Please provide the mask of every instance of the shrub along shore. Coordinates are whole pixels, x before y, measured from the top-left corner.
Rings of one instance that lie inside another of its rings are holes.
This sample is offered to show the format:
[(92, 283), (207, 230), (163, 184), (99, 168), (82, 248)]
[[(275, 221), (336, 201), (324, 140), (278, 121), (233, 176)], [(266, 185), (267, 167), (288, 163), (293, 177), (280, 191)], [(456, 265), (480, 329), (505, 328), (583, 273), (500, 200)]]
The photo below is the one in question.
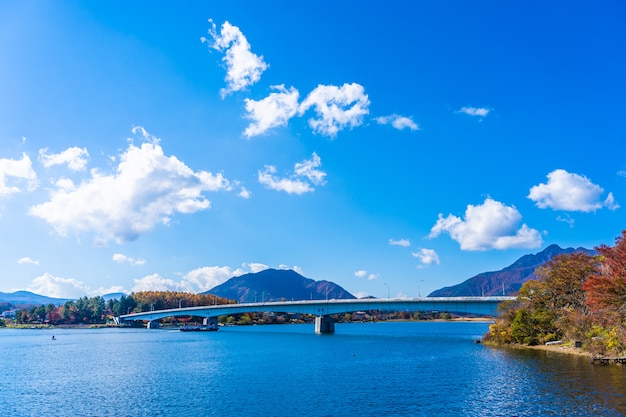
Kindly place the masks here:
[(483, 343), (516, 347), (527, 347), (557, 352), (590, 356), (594, 358), (626, 358), (626, 230), (617, 238), (613, 247), (603, 245), (596, 247), (597, 255), (592, 256), (581, 252), (559, 255), (535, 270), (536, 280), (529, 280), (521, 287), (517, 301), (501, 303), (499, 316), (483, 339)]

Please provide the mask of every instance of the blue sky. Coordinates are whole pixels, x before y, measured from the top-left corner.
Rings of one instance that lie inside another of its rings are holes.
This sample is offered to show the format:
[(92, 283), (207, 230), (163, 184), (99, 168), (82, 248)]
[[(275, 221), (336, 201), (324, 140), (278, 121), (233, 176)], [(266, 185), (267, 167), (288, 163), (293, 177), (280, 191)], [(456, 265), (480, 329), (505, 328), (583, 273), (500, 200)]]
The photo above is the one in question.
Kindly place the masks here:
[(525, 254), (538, 252), (553, 242), (563, 247), (611, 245), (625, 226), (626, 182), (626, 31), (624, 2), (391, 2), (271, 2), (271, 8), (259, 2), (223, 1), (151, 2), (1, 1), (0, 13), (0, 291), (29, 290), (49, 296), (66, 297), (146, 290), (206, 291), (230, 277), (267, 268), (291, 268), (314, 280), (332, 280), (356, 295), (415, 297), (486, 271), (500, 270)]

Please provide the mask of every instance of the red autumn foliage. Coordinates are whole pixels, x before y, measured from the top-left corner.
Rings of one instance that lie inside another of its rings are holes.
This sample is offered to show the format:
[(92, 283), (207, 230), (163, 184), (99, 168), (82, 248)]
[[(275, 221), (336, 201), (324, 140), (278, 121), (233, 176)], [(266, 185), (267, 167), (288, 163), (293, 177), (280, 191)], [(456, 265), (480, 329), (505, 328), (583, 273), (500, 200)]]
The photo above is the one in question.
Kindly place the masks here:
[(621, 236), (617, 237), (613, 248), (603, 244), (595, 249), (600, 253), (602, 261), (599, 272), (590, 276), (584, 283), (583, 288), (586, 292), (586, 301), (589, 308), (592, 313), (597, 320), (607, 325), (622, 324), (626, 323), (626, 230), (623, 230)]

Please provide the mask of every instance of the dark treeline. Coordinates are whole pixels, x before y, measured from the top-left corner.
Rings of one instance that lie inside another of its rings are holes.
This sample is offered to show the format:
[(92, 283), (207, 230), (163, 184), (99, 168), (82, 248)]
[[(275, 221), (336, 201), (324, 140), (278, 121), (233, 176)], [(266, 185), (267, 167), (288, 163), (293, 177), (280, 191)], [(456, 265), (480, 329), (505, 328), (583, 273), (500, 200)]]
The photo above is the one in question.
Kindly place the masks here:
[(153, 310), (235, 303), (235, 301), (211, 295), (195, 294), (182, 292), (160, 291), (146, 291), (133, 293), (127, 296), (123, 295), (118, 299), (113, 299), (106, 301), (101, 296), (89, 297), (83, 297), (76, 300), (68, 301), (61, 305), (48, 304), (17, 310), (14, 319), (17, 324), (49, 324), (53, 325), (92, 324), (105, 324), (109, 316), (119, 316), (125, 314), (144, 312)]
[(616, 239), (614, 248), (604, 245), (595, 248), (599, 254), (593, 257), (582, 252), (557, 256), (536, 270), (535, 274), (538, 279), (528, 281), (521, 287), (518, 298), (515, 302), (503, 303), (500, 307), (500, 315), (483, 340), (499, 344), (518, 344), (535, 345), (553, 341), (561, 341), (565, 343), (579, 343), (582, 348), (594, 354), (622, 356), (626, 354), (626, 230)]

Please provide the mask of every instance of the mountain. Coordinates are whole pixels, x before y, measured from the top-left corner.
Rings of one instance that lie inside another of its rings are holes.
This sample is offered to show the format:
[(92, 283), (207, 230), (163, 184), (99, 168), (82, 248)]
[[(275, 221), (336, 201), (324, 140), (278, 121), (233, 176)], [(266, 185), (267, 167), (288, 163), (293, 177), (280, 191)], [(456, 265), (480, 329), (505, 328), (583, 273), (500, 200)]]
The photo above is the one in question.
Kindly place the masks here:
[(555, 256), (562, 254), (568, 254), (576, 252), (584, 252), (591, 255), (596, 254), (596, 251), (583, 248), (570, 248), (564, 249), (554, 244), (549, 246), (539, 253), (526, 255), (520, 258), (511, 265), (499, 271), (481, 273), (459, 284), (433, 291), (428, 297), (478, 296), (511, 295), (517, 293), (524, 282), (535, 278), (534, 272), (537, 267), (552, 259)]
[(260, 272), (246, 274), (232, 278), (204, 293), (235, 300), (241, 303), (248, 302), (255, 302), (289, 300), (300, 300), (347, 299), (357, 298), (337, 284), (327, 281), (315, 281), (305, 277), (292, 270), (285, 270), (267, 269)]
[(0, 292), (0, 303), (9, 303), (18, 306), (46, 305), (51, 304), (58, 305), (63, 304), (70, 299), (54, 298), (36, 294), (28, 291), (18, 291), (11, 293)]

